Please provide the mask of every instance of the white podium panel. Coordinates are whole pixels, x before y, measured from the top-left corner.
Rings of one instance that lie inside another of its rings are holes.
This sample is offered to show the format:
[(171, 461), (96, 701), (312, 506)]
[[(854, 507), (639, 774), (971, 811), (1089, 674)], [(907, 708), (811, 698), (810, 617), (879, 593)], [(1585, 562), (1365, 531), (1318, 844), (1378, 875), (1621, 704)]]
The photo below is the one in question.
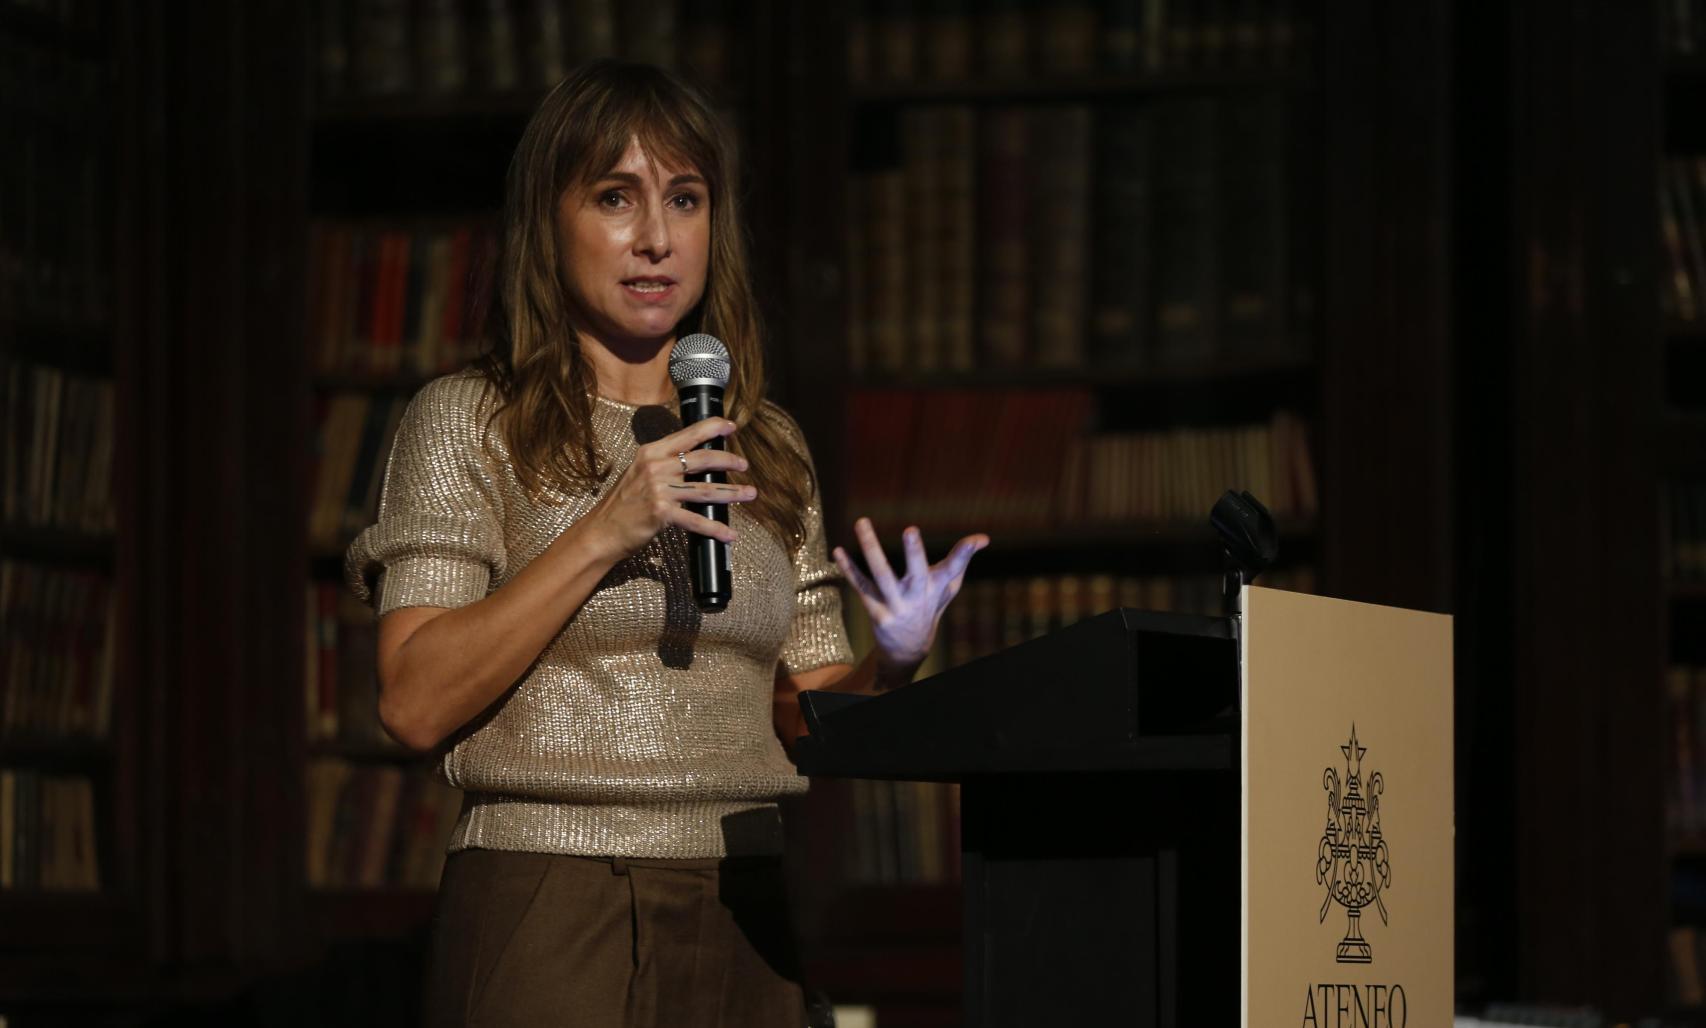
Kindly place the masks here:
[(1453, 1024), (1454, 881), (1452, 621), (1446, 616), (1251, 587), (1243, 595), (1241, 948), (1242, 1024), (1247, 1028), (1428, 1028)]

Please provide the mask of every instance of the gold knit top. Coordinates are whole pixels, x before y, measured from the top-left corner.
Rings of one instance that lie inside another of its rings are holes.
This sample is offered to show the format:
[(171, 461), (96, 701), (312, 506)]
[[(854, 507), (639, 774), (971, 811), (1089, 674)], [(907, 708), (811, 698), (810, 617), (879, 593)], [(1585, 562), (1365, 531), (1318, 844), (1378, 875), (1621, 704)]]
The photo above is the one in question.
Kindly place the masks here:
[[(776, 798), (808, 789), (774, 733), (772, 702), (776, 669), (797, 673), (852, 659), (842, 621), (838, 570), (828, 558), (819, 495), (814, 489), (804, 542), (791, 554), (737, 504), (730, 519), (740, 539), (731, 546), (732, 598), (726, 610), (702, 615), (693, 598), (686, 532), (672, 526), (612, 568), (518, 684), (455, 735), (437, 765), (444, 780), (465, 792), (464, 808), (447, 847), (672, 858), (780, 853), (783, 839)], [(381, 615), (409, 605), (453, 608), (475, 602), (501, 586), (593, 507), (631, 462), (637, 446), (681, 428), (676, 409), (596, 399), (593, 424), (599, 455), (613, 470), (602, 485), (578, 495), (555, 491), (537, 503), (522, 490), (495, 426), (490, 457), (480, 438), (496, 396), (479, 373), (466, 370), (428, 383), (406, 406), (386, 468), (377, 520), (357, 538), (346, 553), (345, 579)], [(790, 440), (811, 460), (796, 424), (784, 414)]]

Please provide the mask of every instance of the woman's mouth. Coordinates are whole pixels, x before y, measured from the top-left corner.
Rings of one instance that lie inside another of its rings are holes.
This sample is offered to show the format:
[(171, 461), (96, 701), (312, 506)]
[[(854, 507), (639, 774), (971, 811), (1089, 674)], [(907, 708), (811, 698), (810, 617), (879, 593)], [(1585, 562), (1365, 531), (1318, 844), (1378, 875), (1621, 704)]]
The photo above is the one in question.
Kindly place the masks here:
[(624, 287), (633, 297), (648, 301), (658, 301), (671, 295), (675, 286), (674, 280), (658, 278), (627, 279), (622, 283)]

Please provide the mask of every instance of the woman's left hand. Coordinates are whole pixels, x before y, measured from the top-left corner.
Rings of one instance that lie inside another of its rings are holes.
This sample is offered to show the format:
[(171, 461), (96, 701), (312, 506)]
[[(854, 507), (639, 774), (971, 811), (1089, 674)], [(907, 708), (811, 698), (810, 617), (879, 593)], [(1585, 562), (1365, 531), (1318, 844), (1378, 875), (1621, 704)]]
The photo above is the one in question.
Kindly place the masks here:
[(928, 566), (921, 534), (915, 526), (902, 533), (907, 573), (897, 581), (868, 517), (855, 521), (855, 531), (870, 570), (869, 577), (856, 566), (843, 548), (834, 548), (833, 559), (859, 595), (869, 615), (881, 669), (908, 680), (930, 651), (942, 612), (960, 590), (967, 565), (974, 554), (989, 544), (989, 536), (979, 533), (961, 538), (941, 562)]

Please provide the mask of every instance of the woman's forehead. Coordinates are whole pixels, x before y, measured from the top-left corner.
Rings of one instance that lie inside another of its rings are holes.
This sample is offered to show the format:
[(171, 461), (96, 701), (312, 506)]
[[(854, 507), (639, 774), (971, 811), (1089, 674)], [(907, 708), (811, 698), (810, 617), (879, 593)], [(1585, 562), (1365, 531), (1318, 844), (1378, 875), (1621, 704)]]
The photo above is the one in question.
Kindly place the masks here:
[(614, 165), (606, 170), (605, 174), (622, 173), (637, 175), (646, 179), (655, 178), (664, 183), (679, 175), (702, 175), (693, 163), (659, 148), (648, 148), (637, 135), (630, 138), (626, 147)]

